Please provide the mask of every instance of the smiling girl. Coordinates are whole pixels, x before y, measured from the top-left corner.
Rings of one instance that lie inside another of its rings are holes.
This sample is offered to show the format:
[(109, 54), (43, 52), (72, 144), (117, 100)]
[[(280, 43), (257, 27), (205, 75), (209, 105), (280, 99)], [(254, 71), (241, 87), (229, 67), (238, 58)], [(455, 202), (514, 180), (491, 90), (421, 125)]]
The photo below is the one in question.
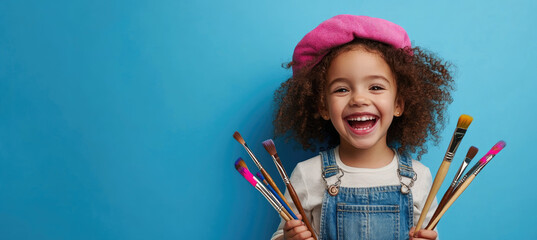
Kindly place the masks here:
[[(433, 55), (417, 47), (412, 48), (408, 36), (403, 28), (386, 20), (364, 16), (338, 15), (322, 23), (303, 38), (296, 46), (292, 62), (293, 76), (282, 85), (274, 96), (278, 107), (274, 122), (277, 135), (286, 134), (303, 145), (304, 149), (328, 148), (317, 156), (299, 163), (294, 170), (291, 179), (306, 213), (316, 232), (312, 233), (298, 220), (282, 222), (272, 239), (312, 239), (313, 233), (322, 239), (437, 239), (436, 231), (422, 230), (413, 238), (412, 227), (417, 221), (431, 185), (432, 179), (429, 169), (418, 161), (411, 159), (409, 153), (416, 153), (418, 157), (427, 152), (426, 139), (438, 144), (439, 132), (443, 126), (445, 108), (451, 101), (452, 79), (447, 65)], [(428, 219), (437, 207), (433, 204)]]

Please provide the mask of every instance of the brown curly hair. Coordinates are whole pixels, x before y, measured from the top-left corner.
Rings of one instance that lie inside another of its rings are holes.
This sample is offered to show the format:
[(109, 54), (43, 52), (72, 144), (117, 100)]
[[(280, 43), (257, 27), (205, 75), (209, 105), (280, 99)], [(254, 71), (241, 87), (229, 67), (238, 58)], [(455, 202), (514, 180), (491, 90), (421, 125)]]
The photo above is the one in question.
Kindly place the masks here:
[[(305, 148), (313, 151), (320, 149), (333, 147), (339, 144), (339, 136), (329, 119), (325, 120), (320, 117), (319, 111), (323, 105), (327, 72), (333, 59), (341, 53), (361, 47), (365, 50), (379, 54), (386, 62), (394, 74), (397, 86), (397, 97), (404, 99), (404, 112), (402, 116), (394, 118), (387, 134), (387, 142), (389, 146), (397, 148), (400, 153), (418, 153), (418, 160), (427, 150), (426, 141), (431, 139), (436, 146), (439, 142), (439, 133), (445, 126), (445, 111), (448, 104), (452, 102), (451, 92), (454, 88), (454, 83), (449, 70), (451, 64), (443, 61), (433, 54), (419, 47), (400, 49), (396, 49), (384, 43), (365, 39), (356, 39), (351, 42), (331, 49), (318, 64), (305, 67), (295, 72), (291, 78), (281, 84), (280, 88), (274, 93), (274, 99), (276, 106), (274, 123), (276, 136), (284, 136), (288, 140), (293, 137)], [(286, 67), (291, 67), (294, 62), (290, 62)]]

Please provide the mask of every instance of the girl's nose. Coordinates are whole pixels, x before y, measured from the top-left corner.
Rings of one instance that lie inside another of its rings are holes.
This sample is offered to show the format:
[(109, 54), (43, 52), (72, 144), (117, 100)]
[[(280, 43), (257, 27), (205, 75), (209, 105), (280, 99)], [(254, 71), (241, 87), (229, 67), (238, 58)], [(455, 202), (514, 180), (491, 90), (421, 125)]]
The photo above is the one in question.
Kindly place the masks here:
[(371, 102), (369, 98), (363, 94), (358, 93), (354, 93), (352, 97), (349, 102), (350, 105), (353, 106), (366, 106), (370, 104), (371, 104)]

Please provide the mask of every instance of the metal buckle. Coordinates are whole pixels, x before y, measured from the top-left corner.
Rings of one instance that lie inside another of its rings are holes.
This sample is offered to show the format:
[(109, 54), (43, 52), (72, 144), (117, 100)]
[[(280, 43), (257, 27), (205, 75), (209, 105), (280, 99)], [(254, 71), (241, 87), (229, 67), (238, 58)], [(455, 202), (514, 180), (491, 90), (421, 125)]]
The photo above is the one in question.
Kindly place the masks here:
[(412, 170), (414, 172), (414, 176), (413, 176), (408, 184), (404, 183), (402, 177), (400, 173), (400, 169), (398, 167), (397, 171), (398, 177), (401, 184), (401, 193), (406, 194), (410, 193), (411, 189), (411, 188), (414, 184), (417, 178), (417, 173), (416, 173)]
[(325, 171), (324, 169), (322, 173), (323, 175), (323, 179), (325, 183), (327, 191), (331, 196), (336, 196), (339, 192), (339, 186), (341, 183), (341, 178), (343, 177), (344, 173), (338, 166), (338, 171), (342, 173), (341, 174), (337, 179), (337, 180), (334, 184), (330, 185), (328, 185), (328, 183), (325, 177)]

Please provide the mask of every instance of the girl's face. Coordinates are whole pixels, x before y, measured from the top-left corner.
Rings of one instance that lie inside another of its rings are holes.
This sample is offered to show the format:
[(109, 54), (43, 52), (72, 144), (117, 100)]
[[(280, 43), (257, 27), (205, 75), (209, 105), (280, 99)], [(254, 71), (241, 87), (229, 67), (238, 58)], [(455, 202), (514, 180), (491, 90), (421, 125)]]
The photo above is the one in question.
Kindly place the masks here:
[(352, 49), (340, 54), (333, 59), (327, 72), (326, 87), (324, 106), (320, 112), (322, 117), (326, 120), (330, 119), (340, 136), (340, 147), (352, 147), (356, 149), (387, 148), (386, 135), (394, 116), (401, 116), (403, 109), (403, 102), (397, 99), (397, 92), (395, 79), (389, 66), (378, 53), (366, 51), (360, 46), (356, 46)]

